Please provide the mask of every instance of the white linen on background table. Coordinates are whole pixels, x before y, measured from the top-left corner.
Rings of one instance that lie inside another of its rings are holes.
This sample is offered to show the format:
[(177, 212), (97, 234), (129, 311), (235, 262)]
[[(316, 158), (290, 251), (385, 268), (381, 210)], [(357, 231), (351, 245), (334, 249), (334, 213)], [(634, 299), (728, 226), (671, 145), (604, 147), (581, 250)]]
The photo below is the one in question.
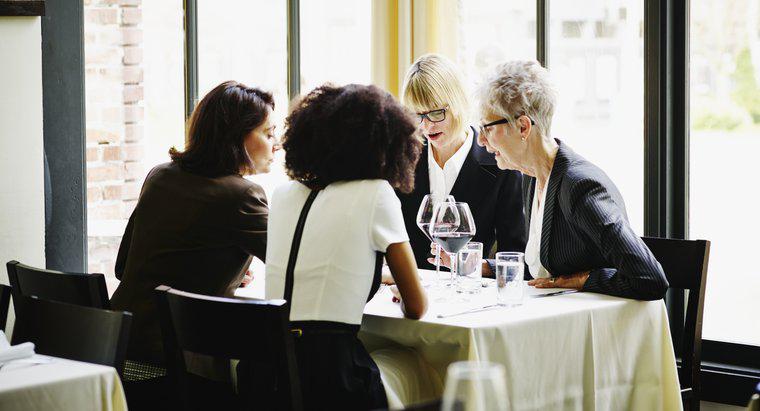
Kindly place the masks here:
[(121, 382), (116, 370), (112, 367), (39, 355), (35, 355), (33, 359), (50, 359), (46, 363), (16, 367), (7, 366), (0, 369), (0, 410), (7, 411), (17, 410), (64, 411), (74, 410), (83, 411), (122, 411), (128, 409)]
[[(527, 297), (522, 307), (504, 308), (439, 319), (436, 314), (468, 307), (436, 304), (434, 295), (430, 295), (431, 307), (425, 317), (417, 321), (403, 318), (398, 304), (391, 302), (389, 290), (381, 290), (366, 307), (360, 337), (369, 351), (386, 349), (384, 356), (375, 359), (383, 374), (395, 374), (394, 381), (410, 381), (420, 375), (399, 378), (397, 366), (387, 359), (389, 350), (400, 347), (413, 347), (443, 382), (447, 366), (452, 362), (462, 360), (480, 360), (501, 363), (506, 367), (508, 404), (510, 409), (529, 410), (547, 409), (646, 410), (681, 410), (680, 389), (666, 311), (662, 300), (645, 302), (587, 293), (579, 293), (541, 298)], [(430, 394), (414, 392), (414, 386), (395, 387), (386, 381), (389, 398), (399, 397), (406, 404), (428, 399)], [(471, 297), (470, 307), (495, 303), (495, 287), (490, 287)], [(527, 287), (528, 294), (546, 293), (557, 290), (543, 290)], [(413, 367), (412, 373), (425, 372), (423, 367)]]

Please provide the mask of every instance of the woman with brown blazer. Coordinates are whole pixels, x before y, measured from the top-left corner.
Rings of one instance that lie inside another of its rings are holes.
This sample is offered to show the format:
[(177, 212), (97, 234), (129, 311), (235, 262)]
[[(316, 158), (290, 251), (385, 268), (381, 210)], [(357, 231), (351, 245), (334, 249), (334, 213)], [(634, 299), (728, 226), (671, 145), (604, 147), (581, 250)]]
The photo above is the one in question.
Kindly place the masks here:
[(170, 150), (171, 162), (156, 166), (147, 176), (135, 209), (130, 218), (119, 249), (115, 270), (117, 278), (122, 281), (111, 299), (113, 309), (133, 312), (133, 321), (127, 355), (126, 379), (160, 375), (164, 357), (159, 322), (154, 302), (153, 289), (162, 284), (179, 290), (215, 296), (230, 296), (241, 283), (253, 256), (265, 260), (268, 213), (267, 199), (261, 187), (242, 176), (268, 172), (275, 152), (279, 148), (271, 118), (274, 102), (271, 94), (236, 82), (224, 82), (209, 92), (197, 106), (189, 122), (186, 151)]

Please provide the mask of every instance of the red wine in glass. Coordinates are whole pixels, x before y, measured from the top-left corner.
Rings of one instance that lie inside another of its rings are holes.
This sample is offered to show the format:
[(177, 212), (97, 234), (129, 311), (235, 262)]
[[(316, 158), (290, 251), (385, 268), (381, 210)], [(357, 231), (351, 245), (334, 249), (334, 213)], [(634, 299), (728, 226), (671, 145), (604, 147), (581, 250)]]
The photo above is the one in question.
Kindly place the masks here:
[(451, 254), (456, 254), (475, 236), (469, 233), (450, 232), (452, 233), (438, 233), (434, 235), (434, 240), (447, 252)]

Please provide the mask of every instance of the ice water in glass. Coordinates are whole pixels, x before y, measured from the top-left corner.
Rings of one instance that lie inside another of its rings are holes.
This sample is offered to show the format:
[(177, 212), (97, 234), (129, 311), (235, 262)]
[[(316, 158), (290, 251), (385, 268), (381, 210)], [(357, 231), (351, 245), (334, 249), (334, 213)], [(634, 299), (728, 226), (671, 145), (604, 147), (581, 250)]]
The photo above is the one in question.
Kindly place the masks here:
[(495, 266), (496, 270), (495, 274), (497, 294), (497, 304), (507, 306), (518, 306), (523, 303), (524, 295), (524, 257), (523, 253), (517, 252), (498, 252), (496, 256)]
[(459, 277), (459, 282), (458, 287), (459, 291), (472, 294), (479, 293), (482, 287), (482, 266), (483, 244), (479, 242), (470, 242), (462, 248), (458, 254), (457, 261), (457, 273)]

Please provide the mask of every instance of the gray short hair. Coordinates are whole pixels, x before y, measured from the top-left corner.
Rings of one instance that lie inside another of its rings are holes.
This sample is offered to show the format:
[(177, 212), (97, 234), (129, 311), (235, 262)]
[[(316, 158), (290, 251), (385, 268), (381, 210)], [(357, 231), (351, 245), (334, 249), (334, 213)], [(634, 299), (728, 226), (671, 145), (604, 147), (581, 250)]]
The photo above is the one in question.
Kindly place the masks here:
[(534, 120), (540, 133), (549, 137), (551, 123), (557, 98), (555, 89), (550, 80), (548, 71), (535, 61), (510, 61), (498, 65), (479, 87), (478, 95), (481, 108), (486, 112), (502, 116), (510, 120), (519, 115), (526, 114)]

